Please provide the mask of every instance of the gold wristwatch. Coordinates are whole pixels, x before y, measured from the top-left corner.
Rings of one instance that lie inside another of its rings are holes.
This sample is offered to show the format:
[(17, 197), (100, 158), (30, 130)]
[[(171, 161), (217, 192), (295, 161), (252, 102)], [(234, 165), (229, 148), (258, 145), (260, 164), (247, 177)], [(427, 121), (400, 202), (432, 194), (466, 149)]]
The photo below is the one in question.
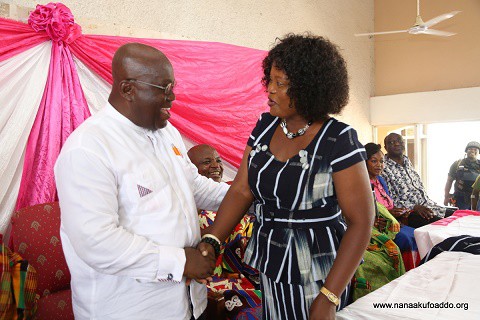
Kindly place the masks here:
[(326, 288), (324, 287), (323, 286), (320, 290), (320, 292), (326, 296), (328, 300), (337, 306), (339, 305), (339, 299), (336, 295)]

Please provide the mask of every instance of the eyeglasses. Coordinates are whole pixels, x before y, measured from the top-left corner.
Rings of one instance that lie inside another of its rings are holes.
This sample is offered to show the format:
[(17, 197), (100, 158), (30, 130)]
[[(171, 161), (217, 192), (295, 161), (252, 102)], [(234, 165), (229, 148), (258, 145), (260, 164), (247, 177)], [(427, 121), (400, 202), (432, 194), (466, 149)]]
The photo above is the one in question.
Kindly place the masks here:
[(131, 81), (140, 83), (157, 88), (164, 90), (164, 94), (167, 96), (169, 96), (173, 91), (175, 84), (175, 82), (172, 82), (166, 85), (167, 86), (162, 86), (154, 84), (139, 80), (135, 79), (127, 79), (127, 81)]
[(386, 143), (389, 145), (394, 146), (396, 144), (404, 145), (404, 141), (402, 140), (391, 140)]

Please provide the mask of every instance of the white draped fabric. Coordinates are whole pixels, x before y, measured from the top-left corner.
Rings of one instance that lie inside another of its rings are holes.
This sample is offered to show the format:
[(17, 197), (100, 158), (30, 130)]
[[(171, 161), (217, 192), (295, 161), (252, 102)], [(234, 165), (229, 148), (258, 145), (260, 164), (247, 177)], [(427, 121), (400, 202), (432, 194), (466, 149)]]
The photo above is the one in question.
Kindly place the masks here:
[(423, 259), (434, 246), (449, 238), (463, 235), (467, 235), (475, 237), (480, 237), (480, 215), (477, 211), (463, 210), (459, 210), (453, 215), (447, 218), (431, 224), (415, 229), (414, 234), (420, 256)]
[(422, 265), (409, 271), (405, 274), (380, 288), (356, 301), (337, 313), (337, 320), (434, 320), (443, 319), (454, 320), (480, 320), (480, 296), (478, 292), (478, 286), (480, 282), (480, 256), (464, 252), (444, 252)]
[(51, 53), (51, 41), (47, 41), (0, 63), (0, 87), (2, 91), (0, 95), (0, 234), (4, 234), (8, 226), (17, 199), (23, 168), (23, 159), (28, 138), (34, 122), (45, 88), (49, 69)]
[(111, 90), (111, 85), (102, 78), (95, 73), (90, 70), (87, 66), (78, 59), (74, 57), (75, 65), (77, 69), (77, 73), (91, 114), (94, 114), (106, 105), (107, 100)]

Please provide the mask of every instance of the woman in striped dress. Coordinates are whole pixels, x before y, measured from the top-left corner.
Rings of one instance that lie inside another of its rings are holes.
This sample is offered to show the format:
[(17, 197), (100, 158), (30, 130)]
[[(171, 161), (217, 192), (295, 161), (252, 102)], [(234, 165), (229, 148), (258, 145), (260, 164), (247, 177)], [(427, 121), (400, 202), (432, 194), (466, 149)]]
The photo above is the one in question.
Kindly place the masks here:
[(289, 34), (279, 41), (263, 61), (264, 75), (263, 82), (268, 92), (270, 112), (262, 114), (249, 139), (239, 171), (219, 210), (210, 234), (205, 235), (198, 249), (204, 251), (214, 249), (207, 243), (217, 239), (225, 239), (253, 202), (257, 219), (245, 255), (245, 261), (261, 273), (263, 319), (335, 319), (335, 312), (346, 305), (349, 293), (348, 285), (361, 259), (370, 237), (374, 208), (365, 161), (365, 152), (353, 128), (329, 116), (340, 112), (348, 101), (348, 78), (345, 63), (336, 46), (326, 39), (308, 34), (304, 35)]

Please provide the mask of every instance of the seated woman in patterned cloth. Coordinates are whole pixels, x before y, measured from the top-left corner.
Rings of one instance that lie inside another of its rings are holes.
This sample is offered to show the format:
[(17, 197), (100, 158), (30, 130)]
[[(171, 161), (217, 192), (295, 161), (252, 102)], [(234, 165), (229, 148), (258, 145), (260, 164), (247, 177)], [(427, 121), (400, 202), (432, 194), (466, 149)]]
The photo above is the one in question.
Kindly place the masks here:
[(383, 154), (380, 150), (380, 145), (369, 143), (364, 146), (367, 154), (367, 168), (377, 201), (376, 219), (372, 231), (370, 242), (364, 255), (364, 263), (360, 265), (355, 274), (354, 280), (353, 297), (353, 301), (377, 289), (395, 279), (405, 273), (405, 268), (400, 250), (393, 240), (400, 231), (400, 223), (394, 218), (393, 214), (401, 216), (404, 210), (400, 208), (394, 208), (392, 202), (381, 183), (377, 178), (383, 168)]
[[(209, 306), (207, 308), (207, 319), (218, 319), (222, 318), (235, 319), (247, 313), (250, 319), (260, 319), (261, 292), (259, 286), (259, 272), (245, 264), (243, 260), (246, 246), (252, 232), (254, 216), (246, 213), (225, 242), (218, 257), (212, 281), (208, 283)], [(215, 148), (206, 144), (202, 144), (192, 147), (188, 152), (188, 156), (192, 162), (198, 169), (198, 173), (217, 182), (221, 182), (224, 170), (222, 160)], [(216, 217), (216, 212), (204, 210), (199, 210), (200, 229), (202, 235), (208, 232)]]
[(264, 76), (263, 83), (268, 93), (269, 113), (262, 114), (248, 141), (238, 173), (219, 209), (210, 233), (204, 235), (198, 247), (204, 254), (219, 252), (219, 246), (253, 203), (256, 217), (254, 229), (245, 253), (245, 262), (260, 271), (262, 294), (263, 319), (335, 319), (335, 312), (346, 305), (350, 291), (349, 284), (368, 244), (373, 223), (374, 204), (365, 163), (365, 151), (352, 127), (330, 116), (341, 112), (348, 100), (348, 78), (346, 65), (337, 47), (327, 39), (309, 34), (296, 35), (289, 34), (278, 41), (263, 61)]
[[(401, 222), (401, 226), (400, 230), (394, 237), (394, 241), (401, 250), (406, 271), (418, 266), (420, 262), (420, 258), (414, 236), (414, 228), (408, 226), (402, 222), (406, 222), (410, 213), (404, 208), (395, 207), (386, 183), (380, 175), (382, 173), (384, 166), (384, 155), (381, 149), (381, 144), (367, 143), (365, 147), (368, 159), (367, 160), (367, 168), (369, 173), (370, 181), (374, 189), (375, 197), (377, 202), (384, 206), (397, 221)], [(375, 221), (375, 227), (378, 229), (384, 229), (386, 221), (385, 218), (380, 216)]]

